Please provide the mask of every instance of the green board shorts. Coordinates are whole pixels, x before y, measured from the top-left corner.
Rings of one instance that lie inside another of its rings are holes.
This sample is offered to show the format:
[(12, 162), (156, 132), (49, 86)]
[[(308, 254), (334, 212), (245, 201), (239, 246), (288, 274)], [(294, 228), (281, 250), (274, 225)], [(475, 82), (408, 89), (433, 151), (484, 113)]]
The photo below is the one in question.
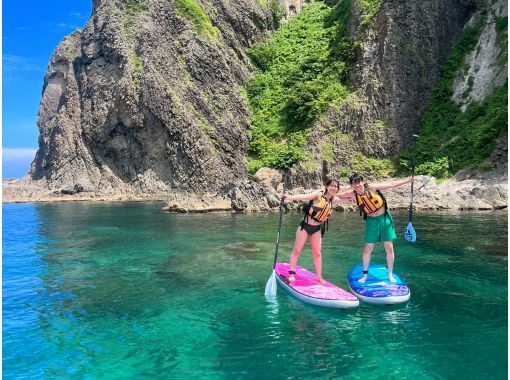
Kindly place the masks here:
[(393, 218), (389, 210), (387, 213), (374, 217), (367, 217), (366, 221), (365, 238), (365, 243), (373, 243), (391, 241), (396, 239), (396, 235), (395, 228), (393, 222)]

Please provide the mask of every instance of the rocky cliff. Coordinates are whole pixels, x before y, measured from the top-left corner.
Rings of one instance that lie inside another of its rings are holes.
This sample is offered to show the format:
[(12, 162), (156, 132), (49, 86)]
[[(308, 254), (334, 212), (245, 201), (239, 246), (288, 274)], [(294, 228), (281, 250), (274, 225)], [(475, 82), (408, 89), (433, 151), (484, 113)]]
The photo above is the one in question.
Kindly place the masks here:
[[(498, 20), (502, 18), (507, 18), (508, 14), (508, 3), (504, 1), (497, 1), (490, 4), (486, 9), (486, 21), (484, 24), (479, 38), (474, 49), (468, 53), (464, 60), (465, 64), (463, 70), (458, 72), (453, 85), (454, 89), (453, 98), (457, 103), (461, 104), (461, 109), (465, 112), (467, 105), (475, 101), (481, 101), (487, 97), (495, 87), (504, 85), (507, 80), (508, 73), (508, 64), (506, 51), (501, 50), (498, 41)], [(468, 23), (472, 23), (477, 19), (473, 16)], [(505, 33), (506, 25), (504, 25), (502, 32)]]
[[(92, 15), (84, 28), (65, 38), (52, 55), (44, 81), (43, 94), (38, 116), (39, 149), (20, 195), (34, 194), (112, 196), (118, 197), (157, 195), (176, 199), (184, 193), (199, 193), (198, 202), (210, 203), (207, 193), (227, 202), (211, 208), (242, 210), (275, 208), (279, 202), (274, 196), (277, 185), (261, 187), (246, 181), (245, 161), (250, 137), (250, 113), (241, 87), (254, 71), (246, 50), (268, 36), (282, 20), (291, 18), (308, 1), (288, 0), (198, 0), (188, 1), (94, 0)], [(393, 157), (409, 145), (412, 133), (419, 132), (420, 121), (428, 100), (441, 77), (441, 71), (453, 43), (473, 17), (489, 10), (499, 17), (507, 16), (506, 2), (435, 0), (427, 1), (373, 1), (377, 6), (369, 21), (359, 1), (353, 1), (348, 27), (349, 35), (362, 43), (348, 78), (351, 93), (345, 102), (331, 106), (314, 124), (308, 136), (309, 162), (292, 167), (287, 185), (291, 188), (317, 188), (327, 176), (335, 176), (360, 153), (372, 157)], [(479, 99), (483, 92), (507, 80), (506, 70), (490, 71), (487, 56), (501, 55), (491, 43), (494, 38), (489, 18), (478, 48), (469, 58), (469, 74), (458, 76), (456, 93), (465, 93), (463, 86), (474, 81), (464, 102)], [(506, 164), (506, 143), (504, 139), (496, 159)]]
[[(313, 151), (312, 161), (315, 165), (299, 165), (295, 185), (309, 186), (313, 183), (320, 183), (329, 173), (339, 173), (344, 166), (350, 167), (358, 151), (369, 157), (383, 158), (394, 157), (402, 150), (410, 147), (413, 133), (419, 133), (420, 123), (429, 98), (441, 78), (441, 72), (452, 46), (474, 14), (486, 11), (489, 4), (474, 1), (434, 0), (430, 1), (392, 1), (380, 2), (380, 7), (368, 23), (358, 1), (352, 1), (352, 12), (349, 22), (350, 35), (361, 42), (361, 48), (350, 76), (351, 95), (344, 103), (331, 107), (322, 118), (315, 123), (308, 139)], [(330, 152), (329, 156), (335, 159), (325, 159), (323, 153), (326, 144)]]
[(44, 180), (50, 189), (62, 189), (68, 192), (90, 191), (104, 194), (117, 193), (161, 193), (173, 190), (216, 190), (233, 178), (246, 176), (243, 160), (249, 140), (249, 113), (239, 89), (250, 73), (250, 63), (245, 52), (246, 48), (258, 41), (277, 26), (277, 20), (270, 7), (248, 0), (234, 2), (217, 0), (197, 2), (179, 1), (96, 0), (93, 6), (93, 12), (83, 31), (77, 31), (65, 38), (52, 55), (44, 81), (43, 94), (38, 116), (40, 132), (40, 147), (30, 172), (32, 180)]

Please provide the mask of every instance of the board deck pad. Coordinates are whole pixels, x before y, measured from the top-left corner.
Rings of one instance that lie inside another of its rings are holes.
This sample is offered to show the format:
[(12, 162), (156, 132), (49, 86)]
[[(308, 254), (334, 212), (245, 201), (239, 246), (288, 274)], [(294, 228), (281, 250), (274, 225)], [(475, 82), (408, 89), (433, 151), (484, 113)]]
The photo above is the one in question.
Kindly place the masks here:
[(362, 277), (363, 268), (361, 263), (352, 269), (348, 276), (348, 281), (351, 288), (354, 292), (365, 297), (373, 297), (377, 298), (390, 297), (405, 297), (410, 294), (410, 290), (406, 284), (397, 274), (393, 273), (396, 282), (390, 282), (388, 278), (388, 271), (386, 267), (378, 264), (370, 264), (369, 267), (368, 277), (365, 283), (359, 283), (358, 280)]
[(294, 283), (288, 281), (290, 266), (288, 263), (277, 263), (275, 269), (276, 274), (292, 289), (306, 296), (324, 300), (354, 301), (358, 301), (356, 297), (350, 293), (329, 282), (320, 283), (315, 274), (297, 265), (295, 270), (296, 274)]

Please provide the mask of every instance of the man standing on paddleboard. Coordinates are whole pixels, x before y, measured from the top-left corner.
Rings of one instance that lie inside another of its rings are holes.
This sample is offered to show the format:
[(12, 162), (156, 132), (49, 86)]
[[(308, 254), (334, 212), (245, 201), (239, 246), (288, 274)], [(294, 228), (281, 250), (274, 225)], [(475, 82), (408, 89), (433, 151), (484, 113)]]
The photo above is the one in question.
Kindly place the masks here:
[(358, 205), (360, 212), (366, 222), (365, 235), (365, 246), (362, 254), (363, 270), (363, 275), (359, 282), (363, 283), (367, 280), (371, 254), (375, 244), (382, 241), (385, 246), (388, 271), (388, 279), (392, 282), (396, 281), (393, 275), (394, 255), (393, 240), (396, 239), (396, 234), (392, 216), (388, 209), (386, 201), (380, 190), (394, 188), (398, 187), (416, 180), (412, 176), (404, 179), (382, 183), (375, 183), (370, 185), (366, 183), (361, 175), (355, 173), (349, 177), (351, 191), (339, 194), (334, 198), (355, 200)]
[(315, 192), (308, 194), (287, 195), (283, 194), (280, 198), (285, 201), (290, 200), (305, 200), (310, 201), (304, 210), (304, 216), (296, 232), (295, 244), (290, 257), (289, 282), (295, 281), (295, 270), (299, 256), (306, 241), (309, 237), (317, 276), (320, 282), (324, 282), (322, 275), (322, 267), (321, 248), (322, 238), (327, 227), (327, 222), (332, 210), (333, 204), (344, 203), (350, 199), (341, 199), (334, 196), (338, 192), (339, 186), (339, 182), (333, 178), (327, 181), (324, 190), (318, 190)]

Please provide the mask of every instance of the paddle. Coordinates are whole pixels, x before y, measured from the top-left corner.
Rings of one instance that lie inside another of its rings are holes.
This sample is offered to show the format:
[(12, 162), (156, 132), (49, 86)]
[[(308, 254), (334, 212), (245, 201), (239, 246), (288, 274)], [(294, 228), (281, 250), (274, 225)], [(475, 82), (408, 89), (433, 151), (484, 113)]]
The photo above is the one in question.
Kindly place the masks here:
[[(279, 219), (277, 231), (277, 235), (275, 252), (273, 268), (272, 274), (266, 284), (265, 291), (265, 297), (275, 297), (277, 292), (277, 288), (275, 268), (276, 267), (279, 242), (281, 228), (282, 220), (284, 205), (284, 201), (285, 200), (281, 199), (279, 209)], [(287, 178), (288, 173), (288, 169), (284, 169), (283, 188), (283, 194), (285, 194), (285, 186)]]
[[(414, 181), (412, 181), (411, 184), (410, 198), (409, 217), (409, 222), (406, 228), (404, 233), (404, 237), (407, 241), (412, 242), (416, 242), (416, 233), (412, 225), (413, 206), (414, 186)], [(412, 177), (414, 177), (415, 166), (415, 162), (416, 138), (418, 138), (418, 135), (413, 134), (413, 145), (412, 168)]]

